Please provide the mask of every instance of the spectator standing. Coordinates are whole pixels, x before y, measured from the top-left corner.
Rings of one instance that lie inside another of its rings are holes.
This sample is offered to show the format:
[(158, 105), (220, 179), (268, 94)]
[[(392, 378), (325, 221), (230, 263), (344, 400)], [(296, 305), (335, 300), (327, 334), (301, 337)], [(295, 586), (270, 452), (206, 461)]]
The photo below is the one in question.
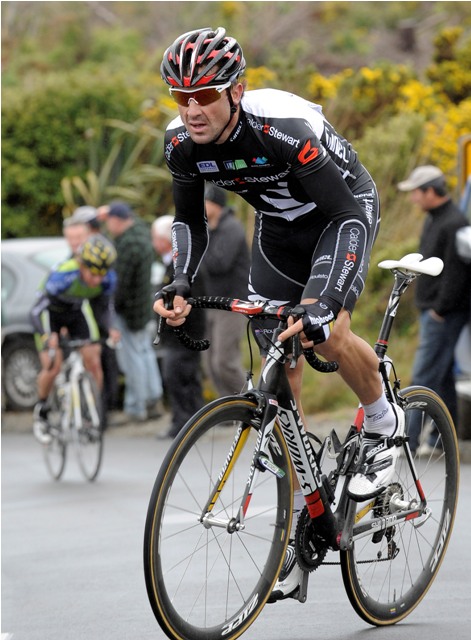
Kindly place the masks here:
[[(209, 232), (209, 244), (202, 263), (206, 271), (206, 281), (207, 295), (237, 297), (245, 300), (248, 295), (247, 283), (250, 266), (250, 256), (244, 228), (227, 204), (226, 191), (208, 182), (205, 187), (205, 206)], [(241, 339), (246, 326), (246, 320), (241, 315), (232, 313), (222, 313), (216, 310), (206, 310), (207, 329), (206, 334), (212, 346), (203, 354), (205, 368), (219, 395), (223, 396), (240, 392), (247, 380), (241, 361)]]
[(151, 271), (154, 254), (149, 231), (141, 222), (137, 220), (129, 206), (123, 202), (116, 201), (106, 207), (100, 208), (100, 213), (105, 214), (108, 231), (114, 239), (118, 256), (116, 266), (118, 281), (115, 296), (116, 325), (121, 334), (121, 347), (117, 352), (118, 363), (125, 376), (124, 412), (134, 421), (141, 422), (161, 415), (158, 407), (162, 394), (162, 385), (156, 359), (147, 325), (151, 319)]
[[(165, 390), (170, 406), (172, 415), (170, 424), (163, 437), (174, 438), (179, 432), (182, 427), (203, 405), (203, 400), (201, 378), (201, 352), (189, 350), (180, 343), (169, 326), (164, 325), (158, 350), (160, 366)], [(174, 278), (174, 272), (172, 252), (171, 228), (175, 217), (168, 215), (164, 215), (155, 220), (151, 229), (153, 246), (166, 268), (163, 280), (159, 285), (158, 289), (171, 283)], [(203, 338), (205, 329), (205, 311), (195, 309), (185, 324), (185, 330), (194, 338)], [(193, 291), (196, 296), (205, 294), (203, 282), (204, 274), (203, 268), (195, 280)]]
[[(427, 386), (437, 392), (446, 404), (456, 425), (458, 417), (454, 370), (454, 354), (457, 341), (463, 328), (469, 320), (470, 307), (471, 269), (458, 255), (456, 247), (457, 230), (467, 225), (467, 221), (448, 193), (444, 175), (440, 169), (432, 165), (418, 166), (406, 180), (397, 184), (400, 191), (410, 192), (412, 201), (427, 215), (421, 234), (419, 251), (425, 259), (435, 255), (444, 261), (443, 273), (436, 277), (423, 275), (417, 280), (415, 292), (416, 304), (420, 313), (420, 327), (419, 342), (415, 357), (411, 384)], [(409, 431), (411, 449), (416, 450), (418, 446), (419, 426), (412, 425)], [(425, 448), (434, 445), (434, 433), (428, 442), (423, 444)]]

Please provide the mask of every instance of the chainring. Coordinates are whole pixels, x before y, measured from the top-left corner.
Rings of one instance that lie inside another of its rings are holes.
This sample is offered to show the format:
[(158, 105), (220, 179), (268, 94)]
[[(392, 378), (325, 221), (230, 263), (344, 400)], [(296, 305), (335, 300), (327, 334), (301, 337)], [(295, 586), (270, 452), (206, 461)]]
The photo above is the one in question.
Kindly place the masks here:
[(311, 572), (318, 568), (323, 562), (329, 548), (327, 543), (323, 537), (316, 533), (314, 523), (310, 517), (306, 505), (300, 514), (296, 528), (295, 541), (296, 559), (302, 571)]

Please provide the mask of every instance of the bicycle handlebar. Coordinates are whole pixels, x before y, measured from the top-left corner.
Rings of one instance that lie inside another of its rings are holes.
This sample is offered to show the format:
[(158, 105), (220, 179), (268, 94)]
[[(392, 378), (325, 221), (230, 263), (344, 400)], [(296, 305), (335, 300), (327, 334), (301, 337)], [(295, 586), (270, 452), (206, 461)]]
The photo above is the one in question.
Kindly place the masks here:
[[(292, 313), (292, 307), (286, 306), (276, 306), (266, 302), (252, 302), (234, 298), (214, 296), (204, 296), (200, 297), (189, 298), (187, 302), (194, 308), (205, 309), (215, 309), (239, 313), (249, 318), (272, 319), (286, 322)], [(175, 327), (173, 330), (179, 342), (189, 349), (197, 351), (203, 351), (209, 349), (210, 343), (207, 339), (195, 339), (188, 335), (182, 327)], [(324, 361), (318, 358), (313, 349), (309, 348), (303, 351), (307, 362), (311, 367), (320, 372), (327, 373), (335, 372), (338, 368), (338, 363)], [(163, 329), (163, 320), (160, 316), (158, 324), (157, 335), (154, 344), (158, 344), (160, 340), (160, 334)]]

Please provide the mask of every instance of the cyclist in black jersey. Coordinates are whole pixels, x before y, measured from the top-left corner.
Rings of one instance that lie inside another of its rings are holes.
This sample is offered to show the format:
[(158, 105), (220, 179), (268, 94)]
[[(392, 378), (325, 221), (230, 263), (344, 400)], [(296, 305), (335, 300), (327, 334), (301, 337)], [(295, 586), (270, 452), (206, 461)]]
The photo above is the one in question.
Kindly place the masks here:
[[(176, 214), (173, 229), (175, 280), (164, 290), (175, 295), (172, 308), (166, 309), (160, 291), (153, 309), (174, 326), (182, 324), (192, 308), (185, 302), (190, 295), (191, 284), (205, 253), (208, 237), (204, 206), (205, 180), (239, 195), (255, 208), (256, 215), (248, 298), (298, 306), (298, 318), (280, 337), (281, 341), (299, 332), (303, 347), (313, 346), (325, 358), (339, 362), (339, 373), (366, 409), (362, 445), (364, 465), (349, 483), (349, 495), (361, 501), (382, 493), (392, 477), (399, 449), (388, 444), (388, 437), (404, 433), (404, 414), (386, 401), (378, 370), (378, 359), (373, 349), (350, 330), (352, 310), (364, 287), (371, 249), (379, 228), (379, 200), (375, 184), (348, 141), (341, 137), (323, 115), (321, 107), (290, 93), (269, 89), (247, 91), (241, 77), (246, 65), (240, 44), (220, 27), (199, 29), (181, 35), (165, 52), (160, 70), (180, 113), (168, 126), (165, 139), (165, 157), (172, 176)], [(275, 591), (281, 599), (296, 592), (300, 571), (294, 560), (283, 570)], [(288, 374), (301, 415), (302, 360)], [(295, 496), (295, 507), (304, 505), (300, 490)]]

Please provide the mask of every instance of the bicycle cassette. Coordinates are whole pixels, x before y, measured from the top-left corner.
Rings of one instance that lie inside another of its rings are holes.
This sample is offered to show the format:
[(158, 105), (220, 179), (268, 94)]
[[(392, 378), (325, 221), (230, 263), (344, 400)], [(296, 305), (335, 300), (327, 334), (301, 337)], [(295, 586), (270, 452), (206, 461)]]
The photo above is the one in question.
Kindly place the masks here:
[(328, 544), (325, 539), (316, 532), (314, 524), (310, 517), (306, 505), (302, 511), (299, 517), (296, 529), (295, 538), (296, 559), (301, 569), (307, 572), (311, 572), (318, 568), (323, 562), (328, 550)]

